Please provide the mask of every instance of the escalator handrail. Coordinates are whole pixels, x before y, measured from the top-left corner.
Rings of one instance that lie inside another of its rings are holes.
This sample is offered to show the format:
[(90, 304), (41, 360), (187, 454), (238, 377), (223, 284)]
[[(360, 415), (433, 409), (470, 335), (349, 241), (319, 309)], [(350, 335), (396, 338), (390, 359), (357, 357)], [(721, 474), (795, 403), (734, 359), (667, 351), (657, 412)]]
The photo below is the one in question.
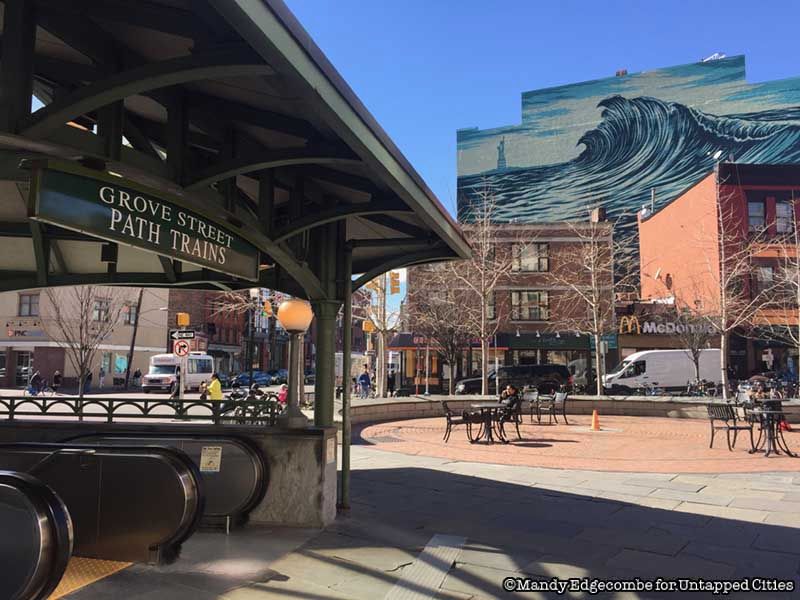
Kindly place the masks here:
[[(204, 510), (204, 504), (205, 500), (202, 485), (202, 478), (198, 468), (186, 453), (176, 448), (154, 445), (144, 446), (140, 445), (126, 446), (45, 442), (15, 442), (0, 444), (0, 450), (7, 449), (18, 449), (22, 450), (26, 448), (46, 450), (51, 450), (55, 453), (71, 450), (84, 450), (88, 451), (97, 450), (113, 454), (133, 453), (145, 451), (156, 451), (168, 457), (170, 461), (180, 473), (182, 467), (184, 472), (181, 477), (181, 483), (185, 490), (187, 497), (194, 500), (194, 505), (187, 508), (191, 519), (184, 519), (181, 525), (173, 535), (172, 539), (160, 541), (163, 545), (180, 545), (193, 534), (199, 526)], [(35, 467), (43, 466), (48, 461), (40, 461)]]
[(49, 597), (61, 580), (71, 557), (73, 545), (73, 535), (72, 520), (66, 507), (58, 495), (48, 486), (29, 474), (12, 471), (0, 470), (0, 484), (16, 488), (30, 501), (37, 514), (40, 523), (46, 523), (49, 530), (40, 540), (41, 556), (46, 558), (48, 564), (41, 568), (41, 558), (31, 581), (20, 600), (43, 600)]
[[(270, 481), (269, 477), (270, 473), (268, 464), (261, 449), (248, 438), (236, 435), (218, 434), (211, 434), (207, 435), (193, 433), (127, 432), (98, 432), (83, 434), (65, 439), (62, 443), (81, 443), (80, 439), (97, 437), (108, 438), (176, 438), (190, 440), (200, 440), (204, 438), (228, 440), (239, 444), (254, 460), (258, 485), (248, 500), (242, 505), (241, 514), (247, 515), (262, 501), (265, 495)], [(152, 444), (157, 447), (164, 447), (163, 445)]]

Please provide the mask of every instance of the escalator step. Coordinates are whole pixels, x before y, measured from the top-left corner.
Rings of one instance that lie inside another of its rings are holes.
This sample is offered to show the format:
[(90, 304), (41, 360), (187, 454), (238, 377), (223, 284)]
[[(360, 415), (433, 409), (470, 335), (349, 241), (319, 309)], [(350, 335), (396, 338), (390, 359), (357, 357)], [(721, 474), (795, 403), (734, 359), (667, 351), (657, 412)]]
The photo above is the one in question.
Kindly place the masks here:
[(69, 562), (67, 569), (61, 581), (48, 600), (56, 600), (95, 582), (105, 578), (131, 565), (133, 563), (72, 557)]

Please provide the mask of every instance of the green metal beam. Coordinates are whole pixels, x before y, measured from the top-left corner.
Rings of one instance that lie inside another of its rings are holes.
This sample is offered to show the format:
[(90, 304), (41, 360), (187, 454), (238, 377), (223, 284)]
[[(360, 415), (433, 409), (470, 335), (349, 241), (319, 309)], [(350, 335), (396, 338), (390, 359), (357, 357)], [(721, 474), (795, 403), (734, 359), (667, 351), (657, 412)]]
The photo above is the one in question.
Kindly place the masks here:
[(30, 113), (31, 97), (33, 90), (33, 63), (36, 25), (34, 3), (24, 0), (6, 0), (4, 9), (2, 47), (2, 62), (0, 66), (0, 115), (2, 119), (0, 126), (5, 131), (15, 131), (18, 123)]
[(382, 214), (364, 215), (365, 219), (381, 226), (412, 237), (420, 238), (429, 238), (432, 234), (432, 232), (388, 215)]
[(423, 263), (455, 258), (451, 250), (443, 246), (438, 246), (433, 248), (418, 252), (406, 254), (394, 257), (370, 269), (353, 281), (352, 286), (353, 291), (356, 291), (370, 281), (382, 274), (393, 269), (405, 267)]
[(432, 246), (435, 242), (430, 239), (400, 238), (380, 238), (376, 239), (350, 240), (353, 248), (389, 248), (400, 247), (407, 248)]
[(323, 224), (333, 222), (355, 216), (361, 216), (373, 214), (383, 214), (387, 212), (409, 212), (408, 207), (397, 202), (385, 201), (374, 201), (369, 203), (351, 204), (340, 204), (334, 208), (309, 214), (289, 223), (286, 227), (276, 233), (274, 237), (275, 243), (281, 243), (303, 232)]
[(315, 164), (359, 164), (358, 159), (346, 148), (305, 147), (307, 148), (293, 148), (278, 150), (267, 150), (254, 154), (237, 157), (228, 160), (224, 160), (196, 174), (185, 188), (190, 190), (207, 186), (218, 181), (239, 175), (261, 170), (294, 165)]
[(210, 51), (139, 66), (88, 85), (40, 109), (24, 120), (21, 130), (24, 136), (41, 137), (77, 117), (119, 100), (151, 90), (200, 80), (246, 76), (255, 77), (274, 73), (271, 68), (245, 48), (240, 46)]
[(44, 237), (42, 227), (39, 223), (30, 220), (29, 228), (33, 244), (36, 267), (36, 282), (38, 287), (44, 287), (48, 285), (49, 256), (50, 252), (48, 240)]

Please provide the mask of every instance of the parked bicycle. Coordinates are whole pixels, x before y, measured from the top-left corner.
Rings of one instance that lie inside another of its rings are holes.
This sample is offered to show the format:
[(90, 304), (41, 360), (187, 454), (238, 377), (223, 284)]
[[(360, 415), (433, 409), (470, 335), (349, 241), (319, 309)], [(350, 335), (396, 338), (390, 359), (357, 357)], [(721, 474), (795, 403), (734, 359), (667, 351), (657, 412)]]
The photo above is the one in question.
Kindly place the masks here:
[(703, 397), (716, 397), (720, 391), (718, 386), (713, 382), (703, 379), (693, 380), (688, 381), (685, 396)]
[(665, 390), (658, 386), (658, 382), (654, 382), (649, 383), (645, 383), (641, 386), (636, 389), (635, 395), (646, 396), (662, 396), (669, 395)]
[(28, 397), (34, 397), (39, 396), (46, 397), (50, 397), (55, 394), (55, 390), (48, 384), (46, 380), (42, 379), (38, 384), (29, 383), (23, 391), (23, 396)]

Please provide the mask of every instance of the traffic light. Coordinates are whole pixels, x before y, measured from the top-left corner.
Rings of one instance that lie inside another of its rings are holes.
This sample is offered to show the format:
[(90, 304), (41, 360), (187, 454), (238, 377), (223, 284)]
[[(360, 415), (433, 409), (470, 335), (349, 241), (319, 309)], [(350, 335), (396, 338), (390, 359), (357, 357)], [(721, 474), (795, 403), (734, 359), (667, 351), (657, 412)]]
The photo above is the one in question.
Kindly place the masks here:
[(390, 294), (394, 295), (400, 293), (400, 272), (391, 271), (389, 274), (390, 282)]
[(372, 333), (375, 329), (375, 327), (372, 321), (368, 319), (365, 319), (362, 323), (362, 330), (366, 333)]

